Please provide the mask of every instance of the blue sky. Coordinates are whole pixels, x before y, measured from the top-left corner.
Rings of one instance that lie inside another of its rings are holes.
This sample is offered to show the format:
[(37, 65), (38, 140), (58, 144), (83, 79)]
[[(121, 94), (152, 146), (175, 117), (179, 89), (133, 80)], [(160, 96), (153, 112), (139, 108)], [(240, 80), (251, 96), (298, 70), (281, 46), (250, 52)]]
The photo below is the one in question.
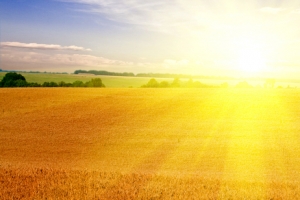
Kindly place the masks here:
[(134, 73), (147, 72), (176, 73), (225, 76), (251, 76), (288, 77), (297, 78), (300, 74), (300, 2), (293, 0), (281, 1), (277, 0), (269, 1), (254, 0), (245, 2), (234, 0), (168, 0), (164, 1), (154, 0), (150, 1), (132, 0), (125, 1), (117, 0), (1, 0), (0, 5), (1, 18), (0, 31), (1, 53), (1, 69), (64, 72), (72, 72), (77, 69), (91, 69)]

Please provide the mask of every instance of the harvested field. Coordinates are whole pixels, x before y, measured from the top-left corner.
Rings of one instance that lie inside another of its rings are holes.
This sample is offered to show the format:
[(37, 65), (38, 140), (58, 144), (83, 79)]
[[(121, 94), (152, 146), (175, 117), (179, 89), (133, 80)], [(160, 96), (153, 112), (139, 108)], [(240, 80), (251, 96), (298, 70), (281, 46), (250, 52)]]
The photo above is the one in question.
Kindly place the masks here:
[(8, 89), (2, 88), (0, 92), (0, 196), (8, 199), (180, 199), (300, 199), (300, 180), (299, 115), (300, 90), (209, 89), (110, 89), (68, 88), (36, 88)]

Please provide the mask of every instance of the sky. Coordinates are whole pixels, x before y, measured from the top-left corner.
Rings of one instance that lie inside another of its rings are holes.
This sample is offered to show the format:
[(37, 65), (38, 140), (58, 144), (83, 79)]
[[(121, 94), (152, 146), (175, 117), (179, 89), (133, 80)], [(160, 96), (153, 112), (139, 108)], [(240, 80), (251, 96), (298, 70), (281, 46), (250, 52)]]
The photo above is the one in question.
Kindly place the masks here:
[(250, 0), (246, 1), (234, 0), (154, 0), (148, 1), (140, 0), (0, 0), (0, 69), (5, 70), (63, 72), (71, 73), (78, 69), (87, 70), (103, 70), (117, 72), (150, 73), (175, 73), (211, 76), (249, 77), (271, 77), (296, 78), (300, 77), (300, 0)]

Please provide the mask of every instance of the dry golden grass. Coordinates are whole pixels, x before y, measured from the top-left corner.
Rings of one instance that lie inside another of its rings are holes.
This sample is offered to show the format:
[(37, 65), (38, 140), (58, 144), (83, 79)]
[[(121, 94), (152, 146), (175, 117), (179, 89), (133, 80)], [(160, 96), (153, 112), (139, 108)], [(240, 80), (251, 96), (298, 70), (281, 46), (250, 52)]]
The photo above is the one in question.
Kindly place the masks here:
[(300, 96), (298, 90), (196, 89), (98, 89), (76, 88), (25, 88), (20, 89), (0, 89), (0, 195), (2, 199), (216, 199), (300, 199), (300, 169), (299, 126)]

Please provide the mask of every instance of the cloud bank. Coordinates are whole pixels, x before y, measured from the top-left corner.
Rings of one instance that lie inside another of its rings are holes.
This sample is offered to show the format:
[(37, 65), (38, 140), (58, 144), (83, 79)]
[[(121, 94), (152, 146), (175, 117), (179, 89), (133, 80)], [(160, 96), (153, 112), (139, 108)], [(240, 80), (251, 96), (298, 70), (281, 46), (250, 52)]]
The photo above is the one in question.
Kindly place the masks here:
[(30, 51), (28, 52), (7, 50), (9, 51), (2, 51), (1, 55), (2, 57), (2, 61), (5, 62), (19, 62), (23, 63), (42, 64), (48, 64), (55, 66), (55, 65), (82, 66), (96, 66), (123, 65), (128, 65), (132, 64), (131, 62), (127, 62), (123, 61), (115, 60), (110, 59), (99, 56), (96, 56), (84, 54), (50, 54), (38, 52), (34, 52)]
[(63, 46), (55, 44), (47, 44), (29, 43), (11, 42), (2, 42), (0, 43), (1, 47), (19, 48), (31, 49), (48, 50), (64, 50), (81, 51), (91, 51), (91, 49), (87, 49), (85, 48), (72, 45), (73, 46)]
[(58, 51), (39, 51), (40, 49), (55, 50), (77, 50), (78, 48), (82, 51), (86, 50), (76, 46), (70, 46), (66, 47), (59, 45), (49, 45), (33, 43), (7, 42), (2, 42), (1, 47), (12, 47), (10, 48), (3, 48), (1, 52), (1, 68), (4, 69), (24, 70), (26, 71), (30, 70), (37, 71), (56, 71), (73, 72), (78, 69), (84, 69), (88, 70), (95, 69), (113, 71), (130, 71), (135, 73), (144, 72), (166, 72), (170, 70), (174, 70), (174, 73), (183, 73), (191, 65), (195, 64), (186, 59), (181, 59), (177, 60), (173, 59), (165, 59), (160, 62), (139, 62), (133, 62), (114, 59), (106, 58), (101, 56), (89, 55), (84, 52), (82, 53), (62, 52), (56, 53)]

